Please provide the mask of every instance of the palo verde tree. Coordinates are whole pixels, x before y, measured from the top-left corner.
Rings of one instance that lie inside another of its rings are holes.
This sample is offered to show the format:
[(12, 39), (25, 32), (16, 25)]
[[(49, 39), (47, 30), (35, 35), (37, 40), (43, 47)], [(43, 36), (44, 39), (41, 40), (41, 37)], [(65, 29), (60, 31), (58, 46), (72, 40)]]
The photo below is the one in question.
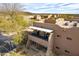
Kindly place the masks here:
[(8, 15), (9, 15), (9, 19), (12, 19), (10, 20), (14, 19), (15, 15), (16, 17), (16, 14), (22, 11), (22, 5), (18, 3), (1, 3), (0, 6), (0, 12), (2, 12)]
[[(22, 15), (20, 15), (23, 11), (22, 12), (23, 8), (23, 5), (18, 3), (0, 3), (0, 12), (4, 15), (0, 17), (2, 17), (5, 17), (1, 19), (1, 18), (0, 19), (1, 23), (0, 22), (0, 27), (1, 29), (0, 30), (3, 31), (8, 31), (6, 32), (11, 31), (18, 31), (26, 27), (24, 26), (27, 26), (27, 21), (24, 20)], [(6, 24), (7, 24), (7, 25), (6, 26)]]

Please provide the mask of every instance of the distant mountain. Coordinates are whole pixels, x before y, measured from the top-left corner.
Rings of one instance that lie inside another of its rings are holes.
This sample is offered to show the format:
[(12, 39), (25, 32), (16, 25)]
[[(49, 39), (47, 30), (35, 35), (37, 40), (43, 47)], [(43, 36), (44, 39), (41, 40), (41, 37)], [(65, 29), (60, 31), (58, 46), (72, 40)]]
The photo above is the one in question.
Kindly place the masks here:
[[(28, 15), (42, 15), (40, 16), (45, 15), (63, 15), (74, 16), (78, 16), (79, 18), (79, 14), (59, 14), (47, 13), (36, 13), (28, 12), (20, 11), (22, 12), (17, 12), (17, 14), (21, 14)], [(0, 15), (8, 15), (4, 12), (0, 12)]]

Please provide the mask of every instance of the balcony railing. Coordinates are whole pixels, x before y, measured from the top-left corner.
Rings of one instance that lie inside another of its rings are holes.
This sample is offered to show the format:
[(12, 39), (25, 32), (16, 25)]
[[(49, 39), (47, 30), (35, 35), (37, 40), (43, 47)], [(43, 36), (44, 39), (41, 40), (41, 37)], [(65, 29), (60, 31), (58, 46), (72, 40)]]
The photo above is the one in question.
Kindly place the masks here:
[(40, 38), (43, 40), (49, 41), (48, 40), (49, 34), (47, 33), (45, 33), (41, 35), (39, 30), (38, 32), (37, 30), (36, 34), (35, 32), (30, 33), (30, 35)]

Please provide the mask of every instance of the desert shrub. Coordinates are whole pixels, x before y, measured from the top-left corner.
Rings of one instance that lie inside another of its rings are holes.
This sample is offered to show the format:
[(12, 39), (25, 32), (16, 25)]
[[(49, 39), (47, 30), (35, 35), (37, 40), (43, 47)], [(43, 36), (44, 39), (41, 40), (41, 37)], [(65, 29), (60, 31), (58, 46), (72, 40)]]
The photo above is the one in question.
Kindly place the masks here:
[(17, 33), (17, 34), (13, 36), (13, 41), (16, 45), (20, 44), (23, 39), (22, 37), (22, 33), (20, 32)]
[(18, 25), (24, 27), (28, 26), (28, 24), (29, 24), (27, 20), (24, 20), (22, 16), (16, 16), (15, 20)]
[(17, 34), (13, 36), (13, 42), (17, 45), (25, 45), (27, 41), (27, 32), (23, 31), (22, 32), (18, 32)]

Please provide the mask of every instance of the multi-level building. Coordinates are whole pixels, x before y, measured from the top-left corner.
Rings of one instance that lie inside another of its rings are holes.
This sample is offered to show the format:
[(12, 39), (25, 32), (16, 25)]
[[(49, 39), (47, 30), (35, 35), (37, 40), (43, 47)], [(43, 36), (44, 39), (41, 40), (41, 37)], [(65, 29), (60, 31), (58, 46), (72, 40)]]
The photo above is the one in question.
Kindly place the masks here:
[(38, 23), (38, 22), (34, 24), (33, 25), (33, 26), (28, 27), (33, 30), (31, 31), (33, 32), (28, 33), (28, 36), (27, 47), (31, 46), (30, 45), (30, 41), (32, 41), (36, 42), (36, 43), (41, 45), (47, 48), (46, 55), (52, 55), (54, 53), (58, 55), (79, 55), (79, 24), (77, 20), (75, 21), (63, 21), (59, 20), (55, 22), (57, 23), (56, 24), (44, 23)]

